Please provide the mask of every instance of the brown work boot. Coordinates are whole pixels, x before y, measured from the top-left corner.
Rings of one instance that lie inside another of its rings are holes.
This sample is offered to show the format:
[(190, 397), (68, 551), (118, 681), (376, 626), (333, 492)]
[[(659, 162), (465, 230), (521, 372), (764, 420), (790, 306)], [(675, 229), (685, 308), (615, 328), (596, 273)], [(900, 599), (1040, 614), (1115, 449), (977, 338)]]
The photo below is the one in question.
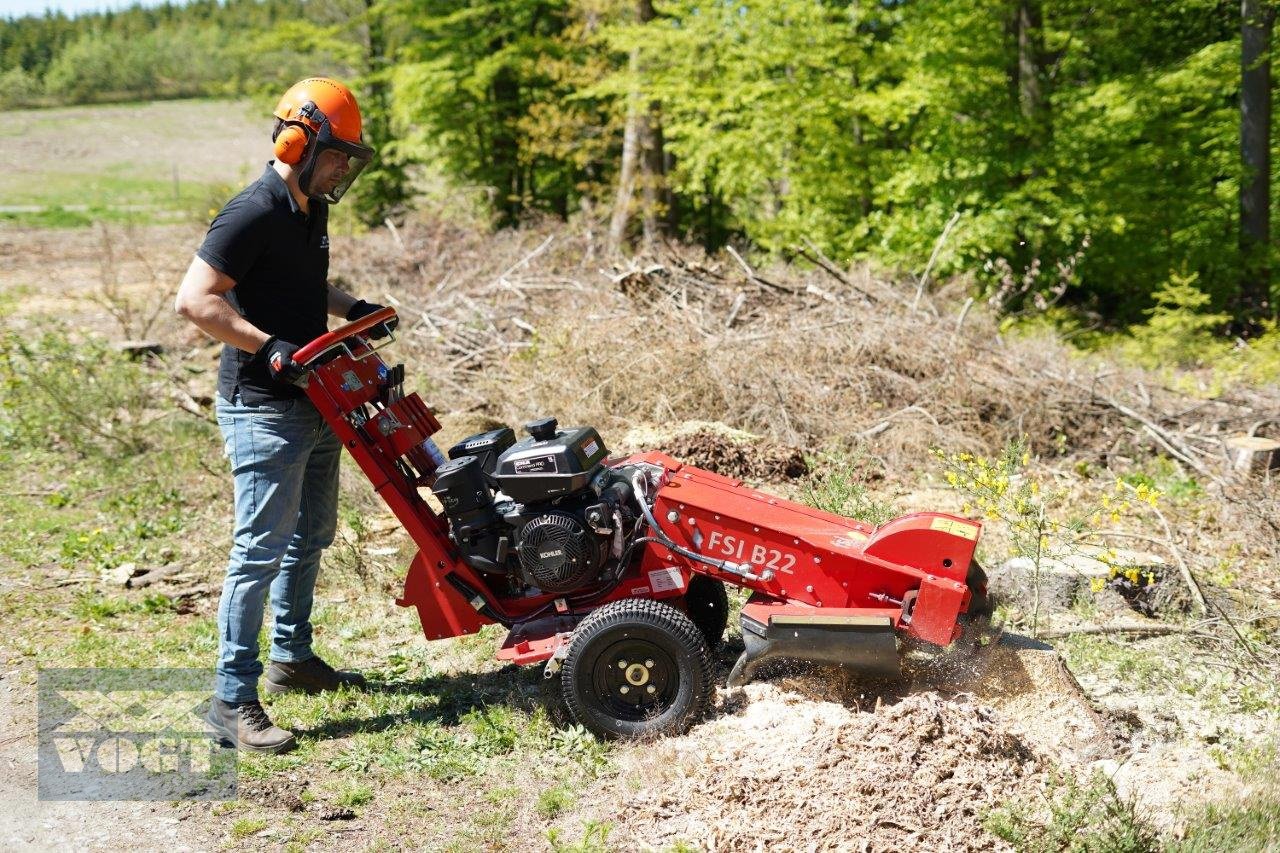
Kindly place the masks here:
[(337, 671), (316, 655), (306, 661), (290, 663), (271, 661), (266, 674), (265, 688), (267, 692), (275, 694), (296, 691), (312, 694), (324, 691), (332, 691), (344, 686), (359, 689), (365, 688), (366, 682), (364, 677), (356, 672)]
[(210, 709), (205, 719), (213, 733), (223, 741), (237, 748), (255, 752), (272, 753), (286, 752), (296, 746), (294, 733), (275, 726), (260, 703), (256, 700), (235, 704), (228, 703), (215, 696), (212, 700)]

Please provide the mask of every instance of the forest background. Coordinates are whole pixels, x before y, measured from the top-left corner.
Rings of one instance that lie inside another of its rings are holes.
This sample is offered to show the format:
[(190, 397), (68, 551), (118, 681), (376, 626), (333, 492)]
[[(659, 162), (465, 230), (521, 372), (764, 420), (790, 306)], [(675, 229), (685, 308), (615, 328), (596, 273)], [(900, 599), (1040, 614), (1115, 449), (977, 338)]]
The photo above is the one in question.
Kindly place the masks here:
[(1082, 340), (1145, 322), (1171, 341), (1218, 340), (1221, 349), (1276, 348), (1270, 276), (1277, 249), (1271, 233), (1270, 39), (1274, 9), (1264, 1), (1175, 0), (1157, 5), (1133, 0), (934, 0), (715, 2), (632, 0), (483, 0), (466, 4), (421, 0), (197, 0), (71, 17), (58, 13), (0, 21), (0, 108), (197, 96), (255, 96), (268, 106), (288, 84), (308, 74), (331, 74), (356, 85), (366, 117), (366, 138), (380, 150), (376, 169), (357, 184), (357, 214), (370, 225), (401, 216), (432, 187), (503, 228), (542, 215), (596, 223), (613, 247), (676, 237), (717, 248), (729, 242), (789, 258), (871, 260), (888, 268), (970, 275), (977, 293), (1005, 313), (1047, 316)]

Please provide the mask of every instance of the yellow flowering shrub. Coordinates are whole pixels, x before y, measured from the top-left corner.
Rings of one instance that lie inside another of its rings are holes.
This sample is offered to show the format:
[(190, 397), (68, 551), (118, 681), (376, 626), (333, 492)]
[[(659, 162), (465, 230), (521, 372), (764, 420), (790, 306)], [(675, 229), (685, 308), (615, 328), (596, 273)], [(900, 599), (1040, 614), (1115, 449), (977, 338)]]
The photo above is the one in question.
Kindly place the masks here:
[[(1086, 549), (1107, 565), (1110, 577), (1092, 579), (1091, 588), (1096, 592), (1112, 583), (1124, 594), (1156, 583), (1154, 573), (1123, 564), (1113, 548), (1101, 548), (1100, 526), (1106, 523), (1118, 523), (1147, 506), (1156, 507), (1162, 493), (1147, 484), (1132, 485), (1117, 477), (1105, 490), (1083, 495), (1071, 488), (1073, 480), (1050, 471), (1042, 473), (1030, 470), (1031, 456), (1024, 439), (1009, 443), (997, 457), (989, 458), (965, 452), (951, 453), (936, 448), (933, 453), (942, 464), (944, 481), (967, 497), (961, 512), (999, 526), (1008, 534), (1011, 555), (1032, 560), (1034, 582), (1038, 586), (1044, 562), (1080, 554)], [(1038, 588), (1032, 615), (1033, 631), (1039, 624)]]

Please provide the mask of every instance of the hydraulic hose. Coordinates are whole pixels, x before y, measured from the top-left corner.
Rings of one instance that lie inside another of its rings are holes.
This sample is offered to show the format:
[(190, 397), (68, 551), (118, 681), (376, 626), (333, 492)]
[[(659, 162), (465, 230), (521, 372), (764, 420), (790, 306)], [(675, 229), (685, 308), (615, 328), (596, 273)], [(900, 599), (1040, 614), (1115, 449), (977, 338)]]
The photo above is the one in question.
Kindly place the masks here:
[(769, 582), (774, 574), (769, 569), (759, 575), (752, 572), (752, 566), (748, 563), (741, 564), (706, 556), (681, 546), (671, 539), (658, 525), (649, 506), (647, 490), (643, 484), (641, 471), (635, 471), (631, 481), (643, 515), (654, 535), (633, 540), (632, 545), (642, 542), (655, 542), (686, 558), (750, 580)]

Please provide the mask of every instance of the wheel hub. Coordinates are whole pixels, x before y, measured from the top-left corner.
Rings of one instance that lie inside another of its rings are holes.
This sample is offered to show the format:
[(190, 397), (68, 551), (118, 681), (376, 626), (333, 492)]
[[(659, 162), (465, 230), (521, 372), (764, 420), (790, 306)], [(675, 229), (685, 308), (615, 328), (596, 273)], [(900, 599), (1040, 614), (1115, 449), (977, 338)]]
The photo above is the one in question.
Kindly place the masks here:
[(625, 667), (625, 676), (628, 683), (633, 686), (639, 687), (645, 685), (650, 679), (650, 670), (646, 665), (639, 663), (635, 663)]
[(653, 643), (637, 638), (629, 638), (615, 644), (596, 664), (595, 680), (601, 689), (599, 694), (612, 713), (623, 719), (641, 719), (662, 711), (674, 698), (679, 682), (678, 667), (669, 654)]

